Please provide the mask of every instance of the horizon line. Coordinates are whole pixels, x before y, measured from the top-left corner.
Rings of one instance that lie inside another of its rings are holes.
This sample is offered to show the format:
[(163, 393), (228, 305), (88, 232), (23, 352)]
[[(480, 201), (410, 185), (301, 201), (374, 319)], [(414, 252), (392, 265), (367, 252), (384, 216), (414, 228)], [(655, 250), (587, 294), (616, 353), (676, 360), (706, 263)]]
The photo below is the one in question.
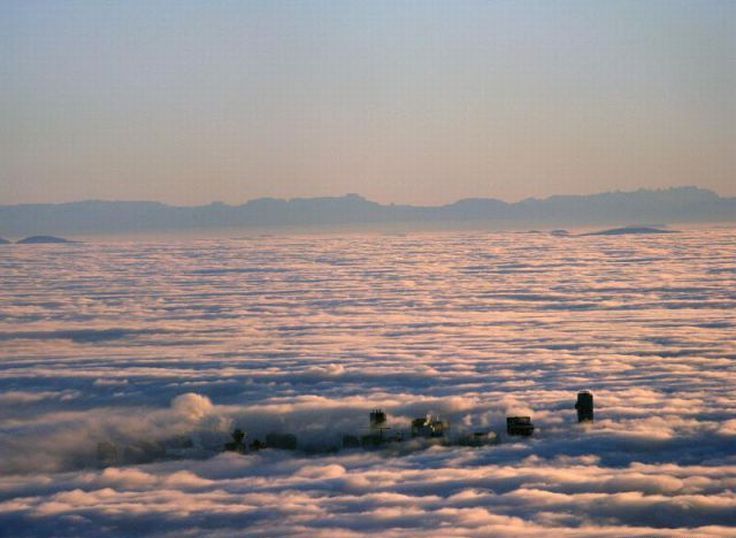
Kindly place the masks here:
[(612, 194), (632, 194), (640, 192), (649, 192), (654, 193), (689, 189), (712, 193), (721, 199), (736, 198), (722, 195), (714, 189), (701, 187), (693, 184), (654, 188), (642, 187), (630, 190), (615, 189), (587, 194), (572, 193), (554, 194), (544, 197), (529, 196), (515, 201), (510, 201), (491, 196), (475, 196), (459, 198), (448, 202), (433, 205), (391, 202), (380, 202), (367, 198), (361, 194), (352, 192), (334, 195), (299, 196), (289, 197), (263, 196), (248, 199), (239, 203), (224, 202), (220, 200), (213, 200), (207, 203), (191, 204), (177, 204), (159, 200), (143, 199), (115, 199), (91, 198), (53, 202), (30, 202), (0, 203), (0, 207), (38, 206), (45, 205), (68, 205), (84, 203), (144, 203), (157, 204), (170, 207), (189, 208), (206, 207), (216, 205), (231, 207), (241, 207), (255, 201), (264, 200), (274, 200), (288, 202), (299, 200), (334, 199), (357, 198), (383, 206), (436, 207), (443, 207), (452, 205), (465, 200), (492, 200), (502, 202), (508, 205), (513, 205), (529, 201), (544, 201), (560, 197), (588, 197)]

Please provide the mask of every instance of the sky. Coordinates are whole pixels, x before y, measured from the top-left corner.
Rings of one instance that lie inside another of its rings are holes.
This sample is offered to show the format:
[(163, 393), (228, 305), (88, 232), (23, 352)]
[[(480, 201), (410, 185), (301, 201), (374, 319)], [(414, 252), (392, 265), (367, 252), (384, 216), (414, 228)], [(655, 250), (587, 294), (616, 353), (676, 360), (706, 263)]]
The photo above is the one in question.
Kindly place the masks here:
[(58, 202), (86, 199), (155, 200), (184, 205), (222, 201), (235, 204), (259, 197), (327, 196), (355, 192), (382, 203), (442, 204), (466, 197), (496, 197), (512, 202), (530, 196), (695, 185), (736, 197), (736, 1), (706, 1), (335, 2), (195, 2), (191, 1), (99, 2), (5, 0), (0, 11), (0, 204)]

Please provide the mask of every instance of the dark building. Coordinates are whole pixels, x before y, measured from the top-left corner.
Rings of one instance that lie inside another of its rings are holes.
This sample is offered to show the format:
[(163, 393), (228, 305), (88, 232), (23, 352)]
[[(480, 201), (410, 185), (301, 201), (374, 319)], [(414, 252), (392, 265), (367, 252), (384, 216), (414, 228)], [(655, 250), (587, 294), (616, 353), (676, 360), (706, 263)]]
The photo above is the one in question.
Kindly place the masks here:
[(342, 444), (343, 448), (349, 449), (352, 448), (359, 448), (361, 445), (361, 440), (357, 436), (351, 435), (344, 435), (343, 437)]
[(378, 433), (372, 433), (365, 435), (361, 436), (360, 443), (363, 448), (376, 448), (381, 446), (385, 444), (382, 431)]
[(462, 436), (457, 440), (457, 444), (461, 446), (475, 447), (479, 447), (494, 444), (498, 442), (498, 440), (495, 432), (491, 431), (477, 431)]
[(369, 426), (370, 434), (362, 436), (361, 443), (363, 447), (374, 447), (382, 445), (385, 441), (384, 436), (384, 432), (390, 429), (387, 425), (387, 420), (385, 412), (380, 409), (375, 409), (370, 412), (369, 421)]
[(411, 424), (411, 437), (428, 437), (435, 438), (444, 436), (449, 427), (448, 422), (427, 414), (426, 417), (414, 419)]
[(507, 434), (512, 435), (529, 436), (534, 432), (534, 427), (529, 416), (514, 416), (510, 417), (507, 417)]
[(269, 433), (266, 437), (266, 445), (271, 448), (286, 450), (296, 450), (298, 443), (297, 438), (295, 435), (288, 433)]
[(375, 409), (370, 412), (370, 425), (371, 429), (385, 428), (386, 420), (386, 414), (380, 409)]
[(241, 453), (246, 453), (246, 446), (244, 440), (246, 433), (239, 429), (235, 429), (232, 434), (233, 440), (234, 441), (226, 443), (224, 447), (226, 451), (231, 451)]
[(575, 405), (577, 412), (578, 422), (594, 421), (594, 402), (592, 393), (588, 391), (582, 391), (577, 394), (577, 401)]

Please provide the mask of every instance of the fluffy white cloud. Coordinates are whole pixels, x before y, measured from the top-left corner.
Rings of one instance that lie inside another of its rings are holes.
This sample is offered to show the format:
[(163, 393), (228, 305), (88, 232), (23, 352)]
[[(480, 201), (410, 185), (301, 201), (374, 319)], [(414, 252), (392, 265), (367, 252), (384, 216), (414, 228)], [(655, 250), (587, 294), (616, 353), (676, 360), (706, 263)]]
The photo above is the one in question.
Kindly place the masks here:
[[(398, 235), (280, 236), (190, 242), (85, 244), (69, 256), (62, 248), (4, 250), (0, 320), (0, 531), (10, 536), (77, 535), (354, 536), (379, 533), (384, 536), (733, 536), (736, 532), (736, 396), (736, 345), (731, 334), (736, 326), (736, 247), (731, 229), (705, 229), (652, 237), (559, 238), (540, 234), (451, 233)], [(323, 452), (339, 442), (343, 433), (365, 432), (368, 410), (383, 406), (395, 431), (406, 428), (412, 418), (431, 412), (447, 417), (456, 433), (484, 427), (503, 431), (506, 414), (531, 414), (538, 429), (532, 440), (511, 440), (480, 449), (402, 444), (383, 451)], [(261, 440), (269, 432), (294, 432), (311, 453), (268, 450), (245, 456), (217, 453), (236, 425)], [(595, 393), (596, 422), (578, 426), (573, 407), (576, 391), (584, 387)], [(118, 449), (119, 464), (98, 469), (97, 443), (113, 443)]]

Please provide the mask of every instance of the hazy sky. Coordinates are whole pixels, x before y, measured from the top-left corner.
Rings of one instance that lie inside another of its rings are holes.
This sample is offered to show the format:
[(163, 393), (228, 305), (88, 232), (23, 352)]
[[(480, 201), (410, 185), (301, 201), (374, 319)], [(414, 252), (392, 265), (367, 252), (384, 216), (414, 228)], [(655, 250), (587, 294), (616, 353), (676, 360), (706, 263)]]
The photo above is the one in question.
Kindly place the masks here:
[(437, 204), (471, 196), (493, 196), (511, 201), (530, 196), (693, 184), (736, 196), (736, 1), (661, 1), (347, 2), (63, 1), (6, 0), (0, 3), (0, 203), (65, 201), (83, 199), (145, 199), (190, 204), (220, 200), (234, 204), (260, 196), (295, 197), (360, 193), (376, 201)]

